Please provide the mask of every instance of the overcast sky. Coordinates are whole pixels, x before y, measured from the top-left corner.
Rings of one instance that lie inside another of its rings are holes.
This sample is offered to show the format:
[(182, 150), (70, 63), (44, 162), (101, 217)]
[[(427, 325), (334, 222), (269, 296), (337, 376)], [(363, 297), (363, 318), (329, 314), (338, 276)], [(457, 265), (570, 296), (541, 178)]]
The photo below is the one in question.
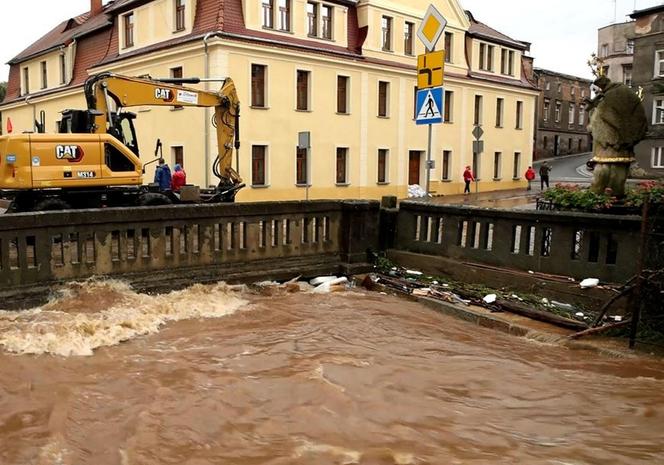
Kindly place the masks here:
[[(625, 21), (628, 14), (636, 8), (640, 9), (662, 4), (664, 0), (617, 0), (617, 15), (614, 14), (614, 0), (461, 0), (463, 7), (472, 11), (477, 19), (514, 38), (533, 43), (531, 55), (535, 57), (535, 66), (575, 75), (591, 77), (586, 62), (591, 53), (597, 49), (597, 29), (613, 22), (615, 17), (620, 22)], [(2, 24), (0, 28), (0, 62), (6, 63), (35, 40), (65, 19), (87, 11), (90, 4), (89, 0), (4, 0), (2, 7)], [(0, 82), (7, 79), (8, 67), (3, 65), (0, 69)]]

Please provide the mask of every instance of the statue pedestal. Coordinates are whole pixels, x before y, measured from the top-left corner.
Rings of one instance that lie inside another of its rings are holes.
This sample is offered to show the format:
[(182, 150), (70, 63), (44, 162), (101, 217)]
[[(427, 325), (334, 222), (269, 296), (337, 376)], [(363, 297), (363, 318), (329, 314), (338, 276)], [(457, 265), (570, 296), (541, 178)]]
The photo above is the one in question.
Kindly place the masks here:
[(617, 197), (623, 197), (625, 193), (625, 187), (628, 176), (631, 163), (635, 161), (634, 152), (618, 151), (609, 147), (603, 147), (599, 146), (595, 148), (594, 158), (591, 160), (596, 164), (594, 168), (594, 179), (591, 187), (591, 191), (597, 194), (603, 193), (607, 188), (611, 189), (613, 195)]

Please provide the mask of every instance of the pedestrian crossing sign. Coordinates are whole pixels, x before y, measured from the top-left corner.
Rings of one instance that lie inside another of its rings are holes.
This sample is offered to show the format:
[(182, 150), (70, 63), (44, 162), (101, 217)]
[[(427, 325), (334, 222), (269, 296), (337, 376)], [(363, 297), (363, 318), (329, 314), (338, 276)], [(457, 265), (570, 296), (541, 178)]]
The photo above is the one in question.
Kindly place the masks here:
[(417, 103), (416, 124), (419, 125), (436, 124), (444, 122), (444, 117), (443, 113), (444, 109), (444, 92), (443, 87), (435, 87), (426, 89), (418, 90), (417, 95)]

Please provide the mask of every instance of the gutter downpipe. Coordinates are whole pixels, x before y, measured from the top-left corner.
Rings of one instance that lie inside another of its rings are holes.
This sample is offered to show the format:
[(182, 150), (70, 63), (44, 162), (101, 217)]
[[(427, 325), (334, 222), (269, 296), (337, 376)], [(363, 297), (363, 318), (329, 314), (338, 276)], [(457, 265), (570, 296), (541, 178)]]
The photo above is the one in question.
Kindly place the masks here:
[[(205, 162), (205, 188), (209, 187), (210, 156), (209, 154), (210, 144), (209, 139), (210, 135), (210, 131), (209, 127), (210, 121), (209, 108), (205, 108), (204, 117), (204, 146), (205, 156), (204, 154)], [(210, 68), (209, 57), (208, 40), (214, 33), (207, 33), (203, 39), (205, 59), (205, 78), (209, 80), (209, 74)], [(204, 89), (209, 90), (209, 82), (206, 81)]]

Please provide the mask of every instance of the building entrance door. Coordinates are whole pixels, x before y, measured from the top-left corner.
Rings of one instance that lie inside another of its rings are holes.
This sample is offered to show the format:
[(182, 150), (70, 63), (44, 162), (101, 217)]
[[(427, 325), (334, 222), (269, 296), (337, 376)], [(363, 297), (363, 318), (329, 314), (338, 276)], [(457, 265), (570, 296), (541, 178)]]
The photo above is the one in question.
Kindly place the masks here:
[(421, 156), (422, 152), (418, 151), (409, 151), (409, 172), (408, 183), (409, 185), (420, 184), (420, 172)]

